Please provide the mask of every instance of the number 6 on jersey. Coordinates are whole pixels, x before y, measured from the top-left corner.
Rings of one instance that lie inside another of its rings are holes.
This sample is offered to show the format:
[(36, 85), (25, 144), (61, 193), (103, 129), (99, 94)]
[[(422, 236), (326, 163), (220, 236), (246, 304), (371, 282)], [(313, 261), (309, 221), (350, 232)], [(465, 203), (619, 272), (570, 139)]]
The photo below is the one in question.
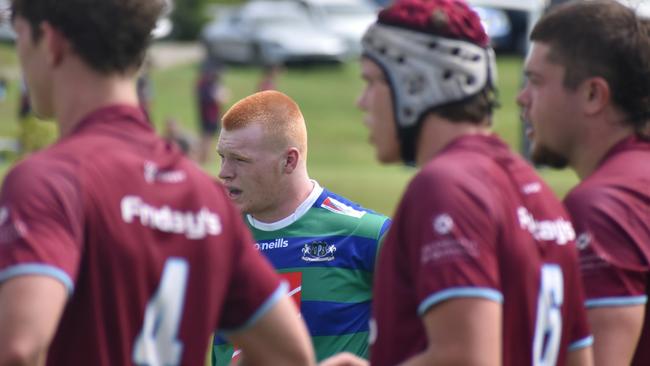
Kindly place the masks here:
[(559, 348), (562, 330), (562, 323), (561, 306), (563, 302), (563, 275), (560, 265), (555, 265), (547, 264), (542, 266), (541, 271), (541, 281), (537, 307), (537, 315), (535, 331), (535, 335), (533, 343), (533, 366), (550, 366), (556, 364)]
[(185, 259), (177, 258), (169, 258), (165, 263), (160, 282), (155, 294), (148, 303), (145, 311), (143, 327), (135, 342), (133, 354), (133, 362), (139, 365), (158, 366), (167, 366), (178, 365), (181, 360), (183, 344), (176, 338), (181, 319), (188, 274), (188, 264)]

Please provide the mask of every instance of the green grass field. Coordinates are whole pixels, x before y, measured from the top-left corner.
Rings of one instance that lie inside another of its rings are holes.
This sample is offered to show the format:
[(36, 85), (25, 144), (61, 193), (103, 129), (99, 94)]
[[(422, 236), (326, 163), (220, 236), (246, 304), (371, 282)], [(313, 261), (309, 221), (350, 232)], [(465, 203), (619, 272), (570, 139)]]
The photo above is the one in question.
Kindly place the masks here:
[[(362, 115), (355, 105), (356, 99), (362, 88), (358, 62), (351, 62), (340, 67), (289, 69), (282, 75), (278, 83), (278, 88), (296, 100), (301, 107), (308, 125), (309, 141), (309, 165), (310, 175), (328, 188), (379, 212), (391, 215), (405, 185), (414, 173), (414, 169), (398, 166), (381, 166), (374, 160), (374, 151), (367, 141), (367, 132), (362, 124)], [(167, 117), (177, 118), (188, 130), (197, 131), (193, 86), (196, 75), (196, 65), (186, 65), (154, 73), (154, 91), (153, 118), (159, 129)], [(499, 57), (499, 83), (501, 106), (495, 117), (495, 130), (516, 149), (519, 150), (520, 128), (517, 108), (514, 99), (519, 86), (522, 63), (521, 57)], [(225, 76), (225, 83), (231, 94), (229, 105), (254, 91), (260, 74), (257, 68), (229, 68)], [(7, 100), (0, 104), (0, 136), (16, 136), (18, 129), (16, 117), (18, 86), (15, 80), (11, 83)], [(540, 172), (559, 195), (563, 195), (578, 181), (572, 173), (565, 171), (544, 170)], [(0, 75), (14, 68), (16, 63), (12, 47), (1, 45), (0, 50)], [(216, 158), (211, 164), (203, 166), (209, 173), (216, 175), (218, 162)], [(0, 175), (3, 176), (10, 163), (6, 161), (0, 163)]]

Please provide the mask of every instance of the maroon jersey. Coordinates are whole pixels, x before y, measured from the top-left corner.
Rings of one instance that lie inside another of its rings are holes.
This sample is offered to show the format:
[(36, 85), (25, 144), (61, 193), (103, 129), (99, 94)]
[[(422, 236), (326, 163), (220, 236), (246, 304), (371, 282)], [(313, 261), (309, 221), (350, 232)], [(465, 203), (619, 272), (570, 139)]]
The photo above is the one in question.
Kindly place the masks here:
[(596, 170), (567, 195), (565, 202), (576, 227), (583, 280), (587, 299), (586, 304), (587, 308), (609, 306), (646, 305), (645, 323), (634, 360), (633, 365), (650, 365), (650, 310), (647, 304), (647, 299), (650, 288), (650, 142), (645, 142), (634, 137), (630, 137), (617, 144), (605, 157)]
[(0, 200), (0, 281), (24, 274), (46, 275), (60, 280), (69, 290), (70, 296), (48, 355), (48, 365), (129, 365), (134, 364), (203, 365), (210, 334), (216, 329), (236, 329), (256, 319), (282, 295), (283, 288), (271, 267), (255, 250), (252, 239), (240, 216), (221, 187), (178, 150), (155, 135), (139, 109), (123, 106), (115, 106), (96, 111), (79, 123), (73, 133), (50, 148), (21, 162), (5, 179)]
[(428, 341), (421, 317), (435, 305), (453, 298), (483, 298), (501, 303), (503, 307), (503, 365), (516, 365), (565, 364), (568, 349), (589, 346), (592, 341), (586, 320), (574, 241), (575, 235), (567, 214), (559, 201), (528, 164), (513, 154), (502, 141), (493, 136), (464, 136), (455, 140), (426, 165), (410, 184), (400, 204), (392, 226), (380, 253), (374, 291), (373, 312), (375, 334), (371, 336), (371, 364), (376, 365), (395, 365), (425, 350)]

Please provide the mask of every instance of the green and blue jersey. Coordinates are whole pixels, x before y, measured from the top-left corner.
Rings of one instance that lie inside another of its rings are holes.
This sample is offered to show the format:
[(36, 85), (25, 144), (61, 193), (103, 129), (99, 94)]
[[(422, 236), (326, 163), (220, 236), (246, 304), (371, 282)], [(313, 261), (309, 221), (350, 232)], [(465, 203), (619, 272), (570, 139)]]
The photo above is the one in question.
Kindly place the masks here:
[[(346, 351), (368, 358), (368, 324), (371, 310), (372, 282), (376, 256), (382, 239), (391, 221), (387, 217), (368, 210), (315, 184), (314, 190), (292, 215), (275, 223), (262, 223), (247, 215), (246, 220), (255, 238), (257, 249), (265, 255), (290, 285), (290, 295), (299, 307), (311, 335), (318, 361), (342, 351)], [(233, 349), (224, 338), (216, 336), (214, 344), (213, 355), (213, 365), (227, 365), (231, 360)]]

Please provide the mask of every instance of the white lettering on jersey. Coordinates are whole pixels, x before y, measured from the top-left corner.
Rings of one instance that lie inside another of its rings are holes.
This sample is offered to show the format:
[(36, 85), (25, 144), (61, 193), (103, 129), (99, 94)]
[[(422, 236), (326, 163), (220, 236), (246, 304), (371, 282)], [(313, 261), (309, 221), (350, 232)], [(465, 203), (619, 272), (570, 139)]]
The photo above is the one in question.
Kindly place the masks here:
[(538, 182), (535, 182), (524, 185), (522, 188), (522, 192), (527, 195), (540, 192), (542, 187), (542, 185)]
[(150, 161), (145, 161), (143, 171), (145, 181), (148, 183), (154, 183), (155, 181), (159, 181), (165, 183), (180, 183), (186, 180), (186, 174), (183, 170), (169, 171), (159, 171), (158, 166), (154, 163)]
[(278, 248), (284, 248), (288, 247), (289, 242), (283, 238), (278, 238), (273, 241), (267, 242), (261, 242), (255, 243), (255, 246), (257, 250), (263, 251), (270, 250)]
[(159, 208), (144, 203), (140, 197), (136, 196), (124, 196), (121, 201), (121, 209), (122, 219), (127, 223), (133, 223), (138, 217), (140, 225), (168, 233), (184, 234), (189, 240), (197, 240), (204, 239), (207, 235), (211, 235), (215, 236), (220, 234), (222, 230), (221, 222), (218, 215), (210, 211), (206, 208), (202, 208), (197, 212), (185, 212), (172, 209), (166, 205)]
[(539, 241), (555, 241), (558, 245), (563, 245), (576, 238), (576, 235), (573, 227), (570, 221), (560, 218), (553, 220), (545, 220), (537, 221), (527, 209), (520, 206), (517, 210), (517, 214), (520, 225), (521, 228), (529, 231), (534, 238)]

